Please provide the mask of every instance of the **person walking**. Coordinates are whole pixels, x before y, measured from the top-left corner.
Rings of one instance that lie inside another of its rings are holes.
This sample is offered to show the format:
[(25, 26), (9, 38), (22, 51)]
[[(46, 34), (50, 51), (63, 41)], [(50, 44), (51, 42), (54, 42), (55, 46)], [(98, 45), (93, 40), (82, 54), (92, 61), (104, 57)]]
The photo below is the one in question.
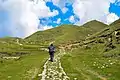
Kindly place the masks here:
[(49, 44), (51, 45), (47, 48), (49, 49), (50, 60), (52, 63), (54, 59), (55, 47), (53, 44)]

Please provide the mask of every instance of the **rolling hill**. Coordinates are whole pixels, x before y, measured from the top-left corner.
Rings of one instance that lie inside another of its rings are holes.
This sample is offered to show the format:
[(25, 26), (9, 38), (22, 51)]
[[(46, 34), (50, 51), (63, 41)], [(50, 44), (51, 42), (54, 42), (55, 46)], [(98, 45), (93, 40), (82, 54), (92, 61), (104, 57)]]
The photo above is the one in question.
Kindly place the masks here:
[(47, 44), (54, 41), (56, 45), (59, 44), (64, 44), (71, 43), (71, 42), (84, 40), (86, 37), (91, 35), (109, 26), (107, 25), (95, 20), (94, 20), (92, 21), (91, 21), (81, 26), (71, 25), (62, 25), (58, 27), (44, 31), (39, 31), (30, 36), (24, 39), (27, 41), (27, 42), (35, 44)]
[(63, 58), (62, 56), (61, 62), (62, 60), (62, 65), (67, 73), (71, 80), (75, 79), (75, 78), (79, 80), (119, 80), (120, 78), (120, 59), (120, 20), (118, 20), (113, 23), (109, 25), (109, 27), (103, 29), (92, 35), (88, 37), (81, 43), (74, 43), (78, 45), (71, 44), (73, 45), (70, 51), (66, 53), (70, 53), (68, 54), (66, 54)]
[[(107, 25), (95, 20), (92, 21), (88, 22), (81, 26), (71, 25), (62, 25), (58, 27), (51, 29), (43, 31), (39, 31), (25, 38), (25, 39), (9, 37), (5, 38), (0, 38), (0, 45), (1, 43), (0, 50), (0, 67), (1, 65), (0, 72), (0, 79), (7, 79), (18, 80), (22, 79), (24, 80), (29, 79), (33, 79), (30, 77), (34, 76), (31, 74), (35, 73), (35, 76), (42, 71), (43, 67), (42, 67), (45, 62), (46, 61), (48, 56), (48, 52), (42, 50), (41, 46), (48, 46), (50, 42), (54, 42), (54, 44), (58, 46), (61, 45), (65, 45), (64, 49), (65, 49), (66, 53), (68, 53), (61, 57), (61, 62), (64, 69), (66, 73), (70, 78), (70, 80), (75, 80), (73, 79), (82, 80), (119, 80), (120, 78), (120, 66), (120, 37), (120, 20), (118, 20), (109, 25)], [(5, 56), (6, 57), (20, 57), (20, 59), (6, 59), (2, 58)], [(70, 46), (69, 50), (66, 46)]]

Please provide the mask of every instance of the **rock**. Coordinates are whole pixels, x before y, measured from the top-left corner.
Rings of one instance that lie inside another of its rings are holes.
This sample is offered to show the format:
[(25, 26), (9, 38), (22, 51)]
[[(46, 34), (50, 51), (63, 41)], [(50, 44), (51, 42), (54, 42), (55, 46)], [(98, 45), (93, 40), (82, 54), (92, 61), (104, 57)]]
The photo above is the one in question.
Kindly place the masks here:
[(112, 61), (110, 64), (113, 65)]
[[(64, 71), (61, 65), (60, 59), (62, 55), (64, 55), (65, 52), (61, 52), (60, 50), (60, 53), (55, 56), (55, 61), (51, 63), (50, 61), (49, 63), (49, 59), (47, 60), (43, 67), (44, 67), (44, 69), (42, 73), (42, 74), (37, 75), (42, 77), (42, 79), (40, 80), (47, 80), (45, 79), (53, 80), (57, 80), (55, 79), (61, 80), (71, 80), (69, 78)], [(64, 50), (63, 49), (63, 51), (64, 51)], [(66, 75), (63, 75), (64, 74)], [(66, 78), (67, 78), (68, 79), (66, 79)]]
[(42, 74), (38, 74), (39, 77), (43, 75)]
[(13, 76), (8, 76), (8, 78), (11, 78)]
[(77, 80), (77, 78), (74, 78), (74, 80)]

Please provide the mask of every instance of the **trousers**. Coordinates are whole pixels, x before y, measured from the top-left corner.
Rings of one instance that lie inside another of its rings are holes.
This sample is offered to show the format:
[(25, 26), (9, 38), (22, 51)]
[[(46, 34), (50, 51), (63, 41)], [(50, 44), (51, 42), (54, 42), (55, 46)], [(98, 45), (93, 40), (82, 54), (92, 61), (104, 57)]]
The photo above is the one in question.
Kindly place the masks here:
[(50, 61), (53, 61), (54, 59), (54, 52), (50, 52)]

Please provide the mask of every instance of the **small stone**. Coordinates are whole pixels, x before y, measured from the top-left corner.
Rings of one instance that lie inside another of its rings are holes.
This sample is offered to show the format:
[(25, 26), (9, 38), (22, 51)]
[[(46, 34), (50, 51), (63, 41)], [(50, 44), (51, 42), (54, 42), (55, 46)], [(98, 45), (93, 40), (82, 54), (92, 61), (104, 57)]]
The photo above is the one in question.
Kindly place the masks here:
[(38, 74), (38, 76), (42, 76), (42, 74)]
[(106, 67), (109, 67), (107, 64)]
[(93, 66), (96, 66), (94, 63)]
[(95, 61), (94, 63), (96, 63)]
[(49, 79), (49, 76), (46, 77)]
[(102, 69), (106, 67), (104, 66), (101, 67)]
[(74, 80), (77, 80), (77, 78), (74, 78)]
[(112, 65), (114, 63), (109, 63)]
[(111, 60), (107, 60), (110, 62), (111, 62)]
[(8, 76), (8, 78), (11, 78), (13, 76)]

